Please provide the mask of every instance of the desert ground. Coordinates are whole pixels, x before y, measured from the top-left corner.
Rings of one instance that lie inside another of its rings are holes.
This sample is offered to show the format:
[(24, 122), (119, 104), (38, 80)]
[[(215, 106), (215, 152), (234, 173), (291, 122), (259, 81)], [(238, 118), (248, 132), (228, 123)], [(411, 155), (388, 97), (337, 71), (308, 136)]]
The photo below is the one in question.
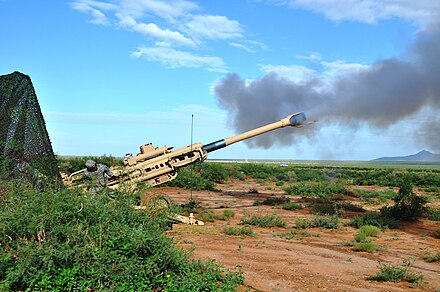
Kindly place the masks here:
[[(191, 196), (204, 207), (217, 214), (221, 214), (226, 210), (233, 210), (236, 214), (229, 220), (216, 220), (212, 222), (205, 222), (205, 226), (174, 224), (168, 234), (180, 248), (191, 252), (195, 259), (211, 259), (230, 270), (236, 271), (240, 270), (244, 273), (245, 285), (238, 290), (245, 291), (422, 291), (440, 291), (440, 262), (427, 263), (423, 258), (427, 255), (440, 252), (440, 240), (433, 237), (431, 231), (440, 229), (440, 223), (424, 219), (416, 222), (406, 223), (399, 229), (388, 229), (383, 231), (380, 236), (374, 239), (374, 243), (381, 247), (380, 251), (372, 253), (354, 251), (352, 246), (343, 243), (352, 241), (358, 229), (344, 225), (336, 229), (310, 228), (302, 230), (296, 228), (294, 222), (299, 218), (311, 218), (315, 217), (307, 207), (300, 210), (291, 211), (271, 206), (261, 205), (254, 206), (256, 201), (260, 202), (271, 196), (283, 196), (283, 190), (274, 184), (262, 183), (253, 179), (242, 181), (231, 181), (215, 186), (220, 191), (191, 191), (173, 187), (159, 187), (155, 190), (167, 196), (176, 204), (187, 203)], [(423, 274), (424, 280), (416, 287), (407, 282), (380, 282), (368, 280), (367, 276), (377, 274), (379, 262), (395, 265), (402, 264), (404, 260), (413, 260), (412, 271)], [(227, 236), (223, 231), (226, 226), (243, 226), (240, 220), (244, 216), (249, 216), (253, 214), (261, 215), (278, 214), (288, 225), (284, 228), (275, 227), (265, 228), (250, 226), (255, 231), (255, 236)], [(359, 213), (347, 212), (341, 221), (346, 222)], [(291, 197), (292, 202), (297, 202), (307, 206), (306, 198)], [(350, 198), (354, 204), (360, 203), (357, 198)], [(367, 208), (377, 208), (380, 206), (363, 206)], [(351, 186), (359, 189), (367, 187)]]

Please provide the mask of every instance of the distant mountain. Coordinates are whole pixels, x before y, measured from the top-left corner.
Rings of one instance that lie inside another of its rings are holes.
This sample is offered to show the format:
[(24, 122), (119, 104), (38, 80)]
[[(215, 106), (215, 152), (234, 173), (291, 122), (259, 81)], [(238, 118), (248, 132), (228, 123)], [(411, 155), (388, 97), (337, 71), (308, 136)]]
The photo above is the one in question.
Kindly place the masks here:
[(440, 154), (435, 154), (425, 150), (421, 151), (416, 154), (405, 156), (387, 157), (383, 157), (372, 160), (375, 161), (440, 161)]

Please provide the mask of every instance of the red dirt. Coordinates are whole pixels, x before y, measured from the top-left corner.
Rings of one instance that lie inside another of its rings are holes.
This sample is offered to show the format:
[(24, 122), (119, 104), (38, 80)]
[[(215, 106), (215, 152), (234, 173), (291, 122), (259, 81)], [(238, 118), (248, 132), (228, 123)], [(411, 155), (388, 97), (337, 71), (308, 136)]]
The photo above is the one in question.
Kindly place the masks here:
[[(354, 252), (351, 246), (341, 244), (353, 240), (357, 229), (350, 227), (342, 227), (336, 230), (316, 228), (307, 229), (307, 233), (301, 235), (299, 230), (294, 227), (295, 220), (299, 218), (314, 218), (308, 209), (289, 211), (262, 205), (253, 206), (255, 201), (261, 201), (272, 195), (279, 196), (283, 194), (282, 190), (274, 185), (262, 185), (254, 180), (247, 180), (218, 185), (222, 192), (192, 191), (192, 197), (203, 206), (211, 209), (218, 214), (222, 214), (225, 209), (234, 210), (235, 216), (228, 221), (218, 220), (214, 222), (207, 222), (202, 226), (175, 224), (168, 235), (173, 238), (181, 248), (192, 252), (195, 259), (214, 259), (218, 263), (231, 270), (241, 269), (244, 273), (246, 286), (239, 290), (264, 291), (404, 291), (410, 289), (414, 291), (440, 291), (440, 262), (428, 263), (423, 260), (423, 256), (440, 252), (440, 240), (431, 236), (431, 232), (440, 229), (440, 222), (425, 220), (405, 225), (400, 229), (386, 230), (373, 242), (384, 249), (376, 253)], [(416, 288), (412, 288), (411, 284), (406, 282), (379, 282), (367, 280), (367, 276), (378, 273), (378, 263), (399, 264), (409, 258), (413, 259), (413, 270), (424, 275), (424, 281)], [(263, 215), (275, 213), (288, 223), (286, 228), (263, 228), (251, 226), (257, 236), (242, 237), (225, 235), (222, 230), (227, 226), (240, 226), (240, 218), (253, 214)], [(190, 191), (168, 187), (160, 187), (155, 190), (167, 195), (177, 204), (187, 202), (190, 197)], [(297, 230), (297, 235), (291, 239), (280, 238), (279, 234)], [(302, 198), (291, 198), (299, 202)]]

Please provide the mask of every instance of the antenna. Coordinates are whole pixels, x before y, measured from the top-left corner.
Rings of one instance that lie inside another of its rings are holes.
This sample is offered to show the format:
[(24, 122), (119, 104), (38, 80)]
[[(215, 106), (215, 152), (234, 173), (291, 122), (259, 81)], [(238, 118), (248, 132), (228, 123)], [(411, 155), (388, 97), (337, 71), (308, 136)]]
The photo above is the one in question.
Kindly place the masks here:
[[(192, 153), (193, 141), (193, 132), (194, 120), (194, 116), (192, 113), (191, 118), (191, 135), (190, 139), (191, 151)], [(192, 195), (193, 187), (192, 182), (191, 180), (190, 189), (190, 199), (192, 202), (193, 198)], [(192, 157), (191, 155), (191, 165), (192, 165), (191, 170), (191, 179), (192, 181), (192, 177), (194, 168), (192, 164)]]

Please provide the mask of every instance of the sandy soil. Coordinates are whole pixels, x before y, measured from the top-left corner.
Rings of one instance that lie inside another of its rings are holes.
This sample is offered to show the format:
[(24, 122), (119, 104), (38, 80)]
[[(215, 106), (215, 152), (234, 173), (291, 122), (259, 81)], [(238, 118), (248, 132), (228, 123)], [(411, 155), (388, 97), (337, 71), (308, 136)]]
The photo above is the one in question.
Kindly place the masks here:
[[(246, 285), (239, 290), (263, 291), (440, 291), (440, 263), (426, 263), (423, 257), (440, 251), (440, 240), (431, 236), (431, 231), (440, 229), (440, 222), (425, 220), (404, 225), (401, 229), (387, 230), (373, 241), (383, 249), (377, 253), (356, 252), (349, 246), (342, 244), (354, 239), (356, 229), (349, 227), (342, 227), (336, 230), (313, 228), (301, 233), (294, 225), (295, 219), (315, 217), (307, 208), (301, 210), (289, 211), (264, 205), (254, 206), (255, 201), (261, 201), (270, 196), (282, 196), (282, 190), (274, 185), (262, 184), (252, 180), (225, 183), (217, 186), (220, 192), (192, 191), (192, 197), (204, 207), (212, 209), (215, 213), (222, 214), (225, 208), (235, 211), (235, 216), (228, 221), (219, 220), (208, 222), (203, 226), (175, 224), (168, 234), (175, 239), (179, 247), (192, 252), (195, 259), (214, 259), (218, 263), (231, 270), (241, 269), (244, 273)], [(368, 275), (377, 274), (379, 261), (389, 264), (400, 264), (406, 259), (413, 259), (413, 270), (424, 275), (424, 281), (416, 289), (406, 282), (378, 282), (367, 280)], [(287, 223), (287, 228), (266, 228), (252, 227), (257, 236), (242, 237), (226, 235), (223, 231), (226, 226), (241, 226), (240, 218), (253, 214), (263, 215), (270, 214), (279, 214)], [(168, 187), (160, 187), (155, 190), (170, 197), (174, 203), (179, 204), (189, 201), (191, 191)], [(289, 239), (279, 236), (292, 231), (298, 231), (294, 238)], [(348, 212), (345, 220), (357, 214)], [(293, 198), (293, 201), (304, 202), (301, 198)]]

